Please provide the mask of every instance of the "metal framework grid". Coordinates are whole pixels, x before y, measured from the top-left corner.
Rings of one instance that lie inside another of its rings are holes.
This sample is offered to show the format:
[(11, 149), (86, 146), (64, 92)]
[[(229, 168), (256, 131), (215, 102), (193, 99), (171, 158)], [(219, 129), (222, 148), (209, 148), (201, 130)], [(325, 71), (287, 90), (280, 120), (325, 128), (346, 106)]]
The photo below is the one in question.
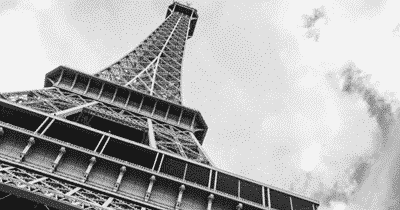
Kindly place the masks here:
[(46, 75), (45, 89), (0, 94), (0, 190), (38, 201), (60, 209), (138, 209), (142, 210), (171, 209), (247, 209), (251, 210), (268, 209), (314, 210), (318, 208), (318, 202), (216, 169), (201, 147), (207, 128), (200, 112), (182, 106), (181, 85), (181, 69), (185, 43), (192, 36), (198, 16), (196, 10), (175, 1), (168, 9), (165, 21), (136, 48), (117, 62), (92, 76), (64, 67), (59, 67)]
[(53, 114), (57, 116), (65, 117), (80, 112), (86, 112), (114, 121), (125, 124), (137, 129), (148, 131), (150, 126), (153, 131), (154, 135), (153, 147), (204, 163), (209, 164), (210, 160), (206, 156), (202, 150), (196, 138), (192, 136), (190, 131), (182, 129), (170, 124), (161, 121), (153, 120), (149, 118), (121, 108), (90, 99), (81, 95), (55, 87), (51, 87), (46, 89), (0, 94), (0, 97), (5, 99), (31, 108), (40, 111)]
[(181, 72), (185, 43), (189, 35), (189, 22), (193, 19), (198, 19), (193, 17), (193, 9), (190, 16), (179, 12), (172, 12), (160, 26), (134, 50), (124, 57), (109, 67), (95, 74), (95, 76), (105, 79), (120, 85), (124, 85), (135, 90), (169, 100), (176, 103), (182, 104), (181, 93)]
[[(4, 163), (0, 163), (0, 183), (11, 188), (8, 189), (18, 188), (30, 193), (56, 201), (63, 204), (55, 204), (55, 206), (71, 209), (100, 210), (120, 209), (133, 210), (153, 210), (139, 205), (110, 197), (103, 194), (78, 187), (68, 183), (59, 181), (39, 174), (9, 165)], [(36, 199), (40, 199), (38, 196)]]

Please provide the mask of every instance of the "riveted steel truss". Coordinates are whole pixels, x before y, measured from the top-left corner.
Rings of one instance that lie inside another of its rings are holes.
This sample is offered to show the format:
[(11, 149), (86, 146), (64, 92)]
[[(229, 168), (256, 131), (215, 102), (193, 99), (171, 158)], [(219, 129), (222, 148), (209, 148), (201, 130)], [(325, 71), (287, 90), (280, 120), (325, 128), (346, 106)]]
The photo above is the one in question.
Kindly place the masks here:
[[(210, 164), (210, 160), (205, 154), (195, 138), (190, 131), (184, 130), (172, 125), (161, 122), (156, 120), (152, 120), (152, 124), (155, 135), (155, 141), (157, 148), (166, 151), (194, 160), (201, 163)], [(147, 131), (148, 125), (146, 121), (148, 118), (138, 115), (130, 111), (125, 110), (102, 103), (98, 103), (84, 109), (90, 110), (91, 113), (110, 119), (110, 117), (114, 117), (112, 120), (118, 119), (121, 123), (125, 124), (127, 123), (133, 127), (137, 127), (138, 129)]]
[(128, 125), (137, 129), (147, 131), (148, 129), (147, 118), (145, 117), (126, 110), (99, 102), (99, 103), (96, 104), (88, 107), (83, 110), (86, 111), (91, 114), (99, 116), (103, 118), (109, 119), (122, 124)]
[(157, 147), (159, 149), (183, 156), (183, 157), (194, 160), (201, 163), (210, 164), (210, 160), (202, 150), (200, 145), (198, 145), (197, 141), (191, 132), (180, 129), (174, 126), (159, 122), (153, 120), (153, 125)]
[(134, 203), (131, 203), (96, 192), (48, 177), (23, 169), (0, 162), (0, 183), (7, 186), (28, 192), (63, 203), (71, 209), (100, 210), (112, 210), (110, 209), (119, 210), (153, 210)]
[[(10, 93), (4, 93), (0, 94), (1, 97), (9, 101), (43, 112), (66, 117), (72, 114), (83, 112), (122, 124), (143, 131), (147, 132), (152, 125), (155, 138), (155, 146), (156, 148), (206, 164), (211, 164), (211, 161), (203, 151), (196, 138), (191, 134), (192, 132), (161, 121), (152, 119), (152, 123), (150, 126), (147, 121), (149, 118), (133, 112), (108, 104), (87, 98), (78, 94), (59, 88), (48, 88), (36, 90)], [(89, 123), (88, 119), (80, 122), (85, 124)]]
[(106, 69), (94, 75), (101, 78), (127, 87), (177, 103), (181, 104), (181, 74), (182, 62), (185, 44), (188, 36), (189, 24), (192, 17), (178, 12), (172, 12), (166, 19), (157, 29), (136, 48), (127, 55)]
[[(230, 209), (242, 206), (246, 209), (259, 210), (271, 207), (275, 209), (310, 210), (315, 210), (314, 202), (297, 195), (293, 195), (229, 173), (204, 164), (197, 163), (186, 158), (178, 157), (166, 152), (146, 146), (112, 134), (104, 132), (49, 114), (45, 113), (0, 99), (0, 162), (8, 164), (7, 171), (16, 167), (18, 176), (23, 183), (12, 182), (21, 187), (4, 187), (9, 185), (0, 183), (0, 190), (13, 193), (18, 189), (23, 188), (28, 184), (42, 183), (50, 178), (60, 181), (67, 187), (64, 194), (68, 196), (74, 195), (81, 200), (88, 202), (86, 198), (102, 206), (110, 204), (116, 197), (122, 201), (118, 203), (131, 201), (136, 204), (156, 209), (169, 209), (173, 207), (178, 210), (182, 203), (182, 209), (206, 209)], [(83, 208), (96, 209), (89, 207), (83, 201)], [(42, 202), (51, 205), (50, 200)], [(30, 172), (25, 174), (20, 170)], [(212, 194), (216, 196), (213, 202)], [(28, 199), (34, 195), (27, 195)]]

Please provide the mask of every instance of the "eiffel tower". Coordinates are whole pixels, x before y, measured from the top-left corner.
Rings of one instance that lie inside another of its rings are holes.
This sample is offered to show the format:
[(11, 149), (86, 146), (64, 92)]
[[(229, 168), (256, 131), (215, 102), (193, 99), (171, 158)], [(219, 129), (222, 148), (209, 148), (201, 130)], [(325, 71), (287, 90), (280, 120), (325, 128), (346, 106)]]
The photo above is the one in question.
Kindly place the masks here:
[(224, 171), (215, 167), (201, 146), (203, 142), (208, 128), (200, 112), (182, 105), (182, 93), (181, 78), (182, 62), (186, 41), (193, 36), (198, 17), (197, 10), (179, 2), (174, 2), (168, 7), (165, 20), (138, 46), (115, 63), (93, 75), (86, 74), (61, 65), (45, 75), (44, 89), (0, 94), (0, 176), (1, 206), (9, 206), (9, 209), (27, 209), (33, 207), (40, 209), (71, 209), (112, 210), (123, 209), (146, 210), (182, 209), (187, 210), (264, 210), (268, 209), (283, 210), (316, 210), (319, 205), (317, 201)]

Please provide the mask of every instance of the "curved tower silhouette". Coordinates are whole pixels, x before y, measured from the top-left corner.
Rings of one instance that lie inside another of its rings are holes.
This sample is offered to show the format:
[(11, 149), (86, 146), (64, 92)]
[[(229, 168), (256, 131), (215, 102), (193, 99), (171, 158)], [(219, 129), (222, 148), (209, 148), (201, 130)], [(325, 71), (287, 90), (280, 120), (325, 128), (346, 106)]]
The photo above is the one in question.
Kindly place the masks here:
[[(0, 190), (20, 197), (8, 202), (16, 207), (31, 200), (56, 209), (125, 209), (146, 210), (179, 209), (190, 210), (194, 209), (215, 210), (235, 209), (252, 210), (272, 209), (285, 210), (315, 210), (319, 206), (317, 201), (263, 184), (216, 168), (201, 146), (207, 131), (207, 126), (200, 112), (182, 105), (182, 90), (181, 81), (182, 61), (186, 42), (193, 36), (198, 17), (196, 9), (174, 1), (168, 8), (166, 17), (162, 24), (134, 49), (115, 63), (93, 75), (89, 75), (64, 66), (59, 67), (46, 74), (44, 89), (0, 94)], [(7, 202), (10, 198), (4, 197), (0, 202)]]

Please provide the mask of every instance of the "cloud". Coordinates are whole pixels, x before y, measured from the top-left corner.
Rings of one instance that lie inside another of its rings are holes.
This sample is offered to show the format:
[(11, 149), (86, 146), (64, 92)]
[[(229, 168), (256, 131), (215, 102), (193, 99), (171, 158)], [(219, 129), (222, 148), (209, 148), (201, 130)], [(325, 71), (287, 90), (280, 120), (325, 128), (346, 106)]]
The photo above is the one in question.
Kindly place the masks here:
[(303, 18), (304, 22), (303, 27), (307, 29), (306, 36), (308, 38), (314, 38), (315, 42), (319, 40), (320, 32), (319, 28), (317, 27), (316, 26), (317, 21), (321, 19), (326, 17), (326, 14), (324, 6), (321, 6), (321, 7), (313, 9), (313, 11), (312, 15), (303, 15)]
[(36, 9), (41, 10), (49, 9), (53, 4), (54, 3), (53, 0), (42, 0), (38, 1), (36, 0), (32, 0), (30, 1), (29, 1)]
[[(340, 128), (336, 134), (329, 137), (320, 134), (318, 142), (322, 143), (322, 161), (305, 180), (301, 179), (293, 187), (294, 191), (305, 192), (309, 195), (314, 195), (328, 207), (322, 209), (336, 210), (335, 201), (339, 202), (348, 210), (389, 209), (390, 205), (395, 206), (400, 192), (392, 186), (399, 186), (398, 174), (400, 159), (395, 151), (387, 152), (395, 144), (398, 135), (396, 129), (398, 122), (396, 111), (398, 106), (398, 80), (394, 73), (400, 66), (398, 60), (392, 56), (398, 54), (400, 48), (399, 39), (395, 36), (399, 27), (394, 28), (398, 22), (398, 15), (395, 11), (395, 1), (389, 1), (379, 4), (380, 9), (367, 8), (365, 1), (359, 1), (355, 7), (363, 7), (361, 14), (352, 13), (353, 9), (341, 1), (336, 4), (324, 3), (322, 15), (315, 9), (312, 14), (303, 16), (304, 23), (300, 31), (292, 27), (290, 32), (296, 35), (296, 44), (289, 49), (280, 49), (286, 54), (284, 64), (291, 72), (296, 80), (305, 84), (301, 91), (311, 93), (323, 92), (331, 100), (329, 104), (337, 108), (337, 115), (340, 121)], [(320, 91), (326, 88), (322, 82), (322, 74), (331, 75), (326, 77), (330, 87), (329, 91)], [(311, 42), (303, 36), (305, 29), (309, 36), (319, 42)], [(319, 125), (317, 135), (323, 132), (323, 126)], [(304, 14), (304, 8), (299, 5), (295, 6), (303, 11), (297, 18)], [(314, 113), (318, 113), (320, 107), (316, 106)], [(318, 8), (317, 3), (308, 8)], [(326, 24), (329, 18), (329, 24), (322, 26), (325, 20)], [(322, 96), (319, 101), (327, 101)], [(307, 69), (307, 75), (301, 69)], [(326, 108), (328, 104), (319, 104)], [(345, 62), (349, 60), (355, 61), (350, 63)], [(373, 10), (374, 14), (367, 12)], [(301, 103), (295, 107), (300, 107)]]
[(18, 2), (14, 0), (15, 1), (9, 0), (4, 0), (6, 1), (1, 1), (0, 4), (0, 14), (5, 10), (13, 8), (17, 5)]
[[(374, 135), (375, 144), (373, 153), (359, 156), (346, 170), (347, 172), (341, 176), (335, 178), (335, 183), (331, 186), (327, 185), (326, 181), (318, 177), (308, 176), (307, 182), (320, 182), (320, 187), (311, 195), (315, 198), (320, 200), (322, 205), (322, 209), (337, 210), (335, 209), (368, 210), (390, 210), (399, 209), (400, 205), (400, 190), (397, 186), (399, 185), (400, 153), (400, 136), (399, 109), (394, 109), (391, 102), (382, 96), (371, 81), (371, 75), (366, 74), (352, 62), (345, 65), (341, 73), (344, 80), (342, 84), (342, 91), (349, 96), (355, 95), (364, 101), (367, 106), (367, 112), (370, 118), (374, 119), (378, 125), (379, 131), (378, 135)], [(342, 204), (339, 208), (334, 204), (338, 202)], [(363, 139), (358, 140), (363, 142)]]
[(345, 79), (343, 86), (343, 91), (349, 94), (357, 93), (361, 96), (368, 106), (368, 112), (371, 117), (375, 118), (382, 132), (383, 136), (383, 142), (381, 142), (384, 146), (390, 128), (394, 121), (391, 104), (388, 102), (381, 96), (378, 93), (374, 88), (368, 87), (369, 79), (369, 75), (363, 75), (361, 70), (356, 67), (354, 63), (349, 63), (345, 68), (342, 74)]
[(350, 177), (350, 180), (355, 182), (357, 185), (361, 185), (365, 179), (367, 174), (368, 174), (371, 167), (371, 163), (367, 160), (360, 158), (360, 161), (356, 163), (354, 167), (354, 171)]
[[(342, 122), (344, 127), (339, 134), (332, 137), (332, 142), (328, 142), (322, 146), (322, 160), (315, 169), (310, 171), (306, 177), (307, 178), (297, 179), (297, 183), (291, 183), (291, 190), (299, 192), (305, 192), (311, 196), (321, 201), (322, 209), (335, 210), (346, 206), (350, 209), (365, 210), (370, 209), (387, 210), (396, 209), (399, 201), (400, 190), (395, 187), (399, 184), (398, 172), (400, 164), (400, 151), (395, 150), (400, 141), (400, 128), (398, 120), (398, 110), (392, 105), (395, 98), (388, 99), (381, 95), (376, 88), (376, 84), (372, 82), (372, 76), (365, 73), (356, 66), (354, 62), (350, 62), (345, 65), (337, 73), (342, 79), (340, 90), (344, 93), (346, 97), (341, 99), (341, 103), (345, 103), (347, 99), (351, 103), (358, 103), (359, 99), (365, 104), (365, 108), (357, 107), (366, 113), (371, 120), (375, 121), (377, 130), (365, 130), (371, 133), (371, 138), (373, 145), (368, 152), (356, 152), (361, 148), (356, 145), (369, 144), (370, 139), (365, 139), (361, 136), (350, 135), (350, 141), (357, 143), (352, 146), (346, 146), (347, 142), (342, 139), (352, 132), (351, 119), (358, 117), (347, 111), (348, 119)], [(327, 145), (336, 143), (339, 150), (347, 150), (347, 152), (340, 154), (336, 154), (334, 148)], [(335, 155), (335, 162), (328, 161), (327, 157), (333, 154)], [(365, 202), (365, 197), (369, 197), (369, 206), (362, 203)], [(342, 205), (339, 207), (333, 205), (338, 202)], [(386, 179), (383, 183), (380, 179)], [(355, 132), (362, 132), (359, 129)], [(343, 111), (343, 107), (338, 109)]]
[[(2, 82), (0, 82), (0, 88), (1, 92), (25, 90), (28, 87), (36, 86), (36, 88), (42, 87), (44, 75), (51, 67), (41, 41), (41, 37), (38, 28), (38, 23), (36, 15), (31, 11), (22, 8), (19, 5), (14, 8), (7, 10), (0, 14), (0, 24), (3, 29), (0, 35), (0, 45), (4, 50), (0, 51), (0, 56), (2, 59), (2, 67), (1, 74)], [(15, 83), (3, 81), (3, 78), (8, 78)]]
[[(398, 172), (400, 163), (400, 151), (398, 151), (400, 138), (399, 109), (393, 109), (390, 101), (388, 101), (382, 96), (378, 92), (369, 81), (370, 76), (365, 74), (352, 63), (342, 72), (345, 79), (343, 87), (343, 91), (349, 94), (358, 94), (365, 102), (368, 106), (368, 112), (370, 116), (375, 119), (379, 126), (382, 135), (375, 138), (377, 142), (377, 147), (375, 153), (370, 157), (365, 157), (354, 165), (353, 173), (350, 179), (356, 182), (360, 190), (355, 194), (362, 200), (366, 200), (365, 193), (373, 191), (368, 197), (373, 197), (375, 204), (378, 208), (387, 210), (398, 209), (400, 200), (400, 196)], [(386, 179), (382, 183), (380, 179)], [(375, 187), (379, 184), (379, 188)]]
[(348, 194), (347, 194), (338, 188), (338, 183), (335, 183), (334, 187), (329, 190), (329, 191), (325, 193), (320, 193), (322, 194), (320, 199), (321, 199), (323, 205), (330, 206), (331, 204), (331, 202), (341, 202), (346, 204), (349, 202), (349, 198)]

